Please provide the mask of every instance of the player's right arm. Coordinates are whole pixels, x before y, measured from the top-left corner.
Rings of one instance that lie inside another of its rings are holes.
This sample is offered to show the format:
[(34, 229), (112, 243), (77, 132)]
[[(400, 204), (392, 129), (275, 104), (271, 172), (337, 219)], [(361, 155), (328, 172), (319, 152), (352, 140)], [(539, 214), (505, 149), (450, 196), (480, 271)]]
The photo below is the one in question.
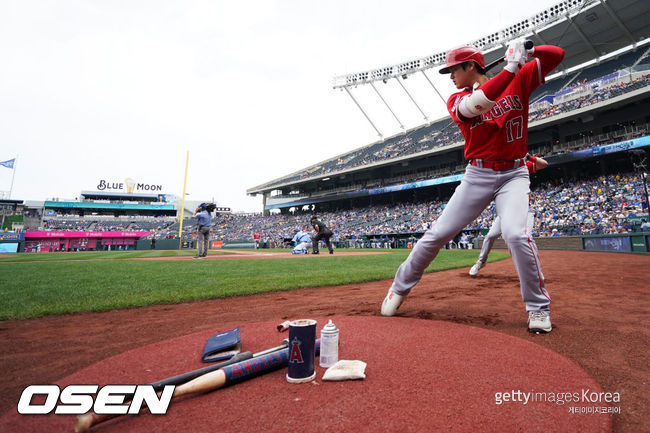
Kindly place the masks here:
[(565, 51), (559, 47), (551, 45), (540, 45), (530, 50), (528, 55), (537, 59), (538, 58), (541, 76), (543, 78), (561, 63), (565, 55)]
[(532, 48), (528, 55), (534, 57), (534, 60), (527, 63), (522, 68), (520, 75), (523, 84), (522, 90), (527, 98), (536, 88), (545, 83), (545, 77), (555, 68), (560, 64), (564, 57), (565, 51), (560, 47), (549, 45), (543, 45)]
[(528, 154), (526, 158), (526, 164), (528, 169), (531, 174), (548, 167), (548, 163), (545, 159)]

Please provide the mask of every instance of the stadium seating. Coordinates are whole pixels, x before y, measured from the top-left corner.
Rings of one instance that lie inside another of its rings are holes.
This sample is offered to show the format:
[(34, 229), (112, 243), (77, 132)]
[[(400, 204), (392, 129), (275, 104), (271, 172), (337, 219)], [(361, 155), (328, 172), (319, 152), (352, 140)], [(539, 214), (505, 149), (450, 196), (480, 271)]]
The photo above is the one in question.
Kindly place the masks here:
[[(333, 173), (386, 160), (397, 158), (463, 142), (463, 136), (450, 118), (445, 118), (392, 138), (369, 145), (334, 158), (290, 176), (283, 177), (277, 184), (285, 183)], [(620, 95), (650, 85), (650, 79), (647, 74), (628, 82), (619, 82), (615, 85), (596, 89), (585, 96), (571, 97), (571, 93), (580, 94), (586, 84), (633, 65), (643, 55), (643, 51), (636, 51), (605, 62), (551, 81), (530, 96), (532, 101), (537, 101), (544, 96), (554, 95), (561, 91), (565, 101), (555, 105), (544, 102), (531, 104), (529, 120), (533, 122), (585, 107)]]
[[(602, 88), (592, 89), (588, 89), (588, 94), (572, 99), (556, 104), (539, 103), (531, 104), (529, 115), (530, 122), (547, 118), (591, 105), (650, 85), (650, 78), (647, 74), (629, 82), (620, 83), (616, 85)], [(576, 88), (576, 92), (580, 89)]]
[[(545, 184), (533, 189), (534, 207), (536, 216), (533, 234), (539, 237), (590, 234), (626, 233), (639, 230), (640, 218), (647, 215), (642, 178), (633, 173), (581, 180), (558, 180), (556, 184)], [(365, 207), (333, 212), (321, 212), (318, 217), (334, 231), (334, 241), (348, 240), (347, 246), (395, 246), (386, 239), (396, 235), (420, 234), (437, 219), (445, 205), (445, 200)], [(308, 220), (309, 214), (299, 213), (290, 215), (275, 214), (264, 216), (260, 214), (217, 214), (213, 219), (211, 239), (225, 241), (251, 241), (254, 232), (259, 231), (265, 244), (282, 248), (285, 239), (293, 236), (294, 229), (301, 228), (311, 230)], [(137, 230), (155, 230), (155, 238), (177, 238), (180, 223), (166, 218), (122, 218), (102, 220), (66, 217), (68, 218), (48, 218), (43, 221), (47, 230), (91, 230), (104, 231), (132, 229)], [(476, 220), (466, 227), (471, 230), (488, 230), (495, 216), (494, 205), (490, 205)], [(196, 221), (188, 218), (183, 221), (183, 236), (190, 238), (196, 235)], [(359, 239), (374, 237), (378, 239), (367, 244)]]
[[(557, 236), (589, 234), (627, 233), (638, 229), (638, 223), (633, 223), (635, 217), (648, 215), (642, 198), (644, 194), (642, 180), (632, 173), (577, 181), (562, 182), (557, 185), (545, 184), (533, 190), (536, 217), (534, 231), (534, 236)], [(445, 201), (429, 201), (427, 202), (365, 207), (341, 211), (319, 213), (319, 218), (333, 229), (335, 241), (351, 240), (350, 245), (362, 237), (387, 237), (422, 232), (435, 221), (444, 208)], [(259, 231), (265, 243), (281, 247), (285, 238), (293, 236), (294, 228), (310, 229), (308, 222), (309, 214), (300, 213), (292, 215), (230, 214), (218, 214), (213, 221), (213, 239), (225, 241), (251, 240), (254, 232)], [(471, 230), (488, 230), (495, 216), (493, 204), (467, 227)], [(184, 232), (190, 235), (196, 232), (195, 222), (188, 219), (184, 221)], [(168, 235), (175, 236), (178, 231), (178, 224), (168, 227)]]

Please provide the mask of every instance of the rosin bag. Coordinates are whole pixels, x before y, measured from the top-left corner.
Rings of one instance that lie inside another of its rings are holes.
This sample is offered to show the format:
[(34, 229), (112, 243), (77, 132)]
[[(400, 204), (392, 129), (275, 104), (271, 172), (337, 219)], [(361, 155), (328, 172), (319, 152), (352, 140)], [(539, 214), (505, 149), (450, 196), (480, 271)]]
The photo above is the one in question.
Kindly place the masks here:
[(215, 334), (208, 338), (205, 345), (201, 359), (204, 362), (215, 362), (229, 359), (233, 356), (241, 352), (241, 346), (240, 327), (237, 327), (231, 330), (222, 332)]

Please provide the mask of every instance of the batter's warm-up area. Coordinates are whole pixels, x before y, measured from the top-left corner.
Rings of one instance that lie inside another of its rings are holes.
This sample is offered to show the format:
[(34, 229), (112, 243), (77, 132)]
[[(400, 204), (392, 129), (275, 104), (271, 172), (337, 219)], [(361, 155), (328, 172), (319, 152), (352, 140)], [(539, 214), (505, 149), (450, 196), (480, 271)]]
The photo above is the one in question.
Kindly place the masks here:
[[(374, 316), (330, 316), (316, 318), (319, 329), (332, 318), (340, 330), (339, 358), (367, 362), (364, 381), (322, 382), (323, 368), (316, 366), (317, 380), (299, 385), (287, 383), (285, 369), (276, 370), (244, 382), (210, 392), (173, 401), (167, 415), (154, 415), (120, 416), (91, 428), (90, 432), (223, 432), (246, 431), (372, 432), (383, 431), (407, 432), (444, 431), (448, 432), (487, 431), (566, 431), (611, 432), (612, 415), (579, 413), (584, 403), (568, 402), (568, 395), (582, 394), (587, 389), (591, 396), (604, 392), (597, 382), (572, 360), (523, 339), (476, 327), (446, 322), (399, 317), (385, 318)], [(93, 383), (103, 384), (148, 383), (201, 367), (198, 354), (210, 332), (199, 332), (181, 337), (141, 347), (101, 361), (57, 381), (58, 385)], [(11, 410), (0, 419), (0, 431), (43, 432), (73, 432), (75, 416), (21, 416)], [(278, 334), (276, 321), (241, 324), (243, 349), (257, 352), (281, 343), (286, 334)]]

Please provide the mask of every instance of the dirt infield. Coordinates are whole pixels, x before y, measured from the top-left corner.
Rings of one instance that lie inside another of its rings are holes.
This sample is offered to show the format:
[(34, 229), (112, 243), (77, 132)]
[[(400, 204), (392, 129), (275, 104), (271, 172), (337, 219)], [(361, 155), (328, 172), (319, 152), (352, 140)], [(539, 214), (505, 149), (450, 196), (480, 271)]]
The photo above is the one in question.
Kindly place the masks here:
[[(467, 324), (509, 335), (540, 345), (574, 361), (598, 382), (603, 391), (621, 394), (620, 415), (614, 415), (613, 432), (644, 431), (650, 423), (649, 408), (647, 348), (650, 343), (647, 315), (650, 310), (647, 273), (650, 257), (641, 255), (551, 251), (541, 251), (543, 270), (552, 299), (553, 333), (545, 336), (527, 334), (525, 326), (526, 319), (519, 293), (518, 282), (511, 259), (487, 265), (477, 278), (468, 277), (467, 268), (426, 275), (400, 309), (400, 316)], [(61, 316), (30, 320), (0, 322), (1, 370), (0, 413), (14, 411), (21, 391), (29, 384), (52, 383), (94, 363), (141, 346), (202, 331), (212, 331), (242, 324), (293, 318), (336, 316), (376, 316), (390, 280), (371, 283), (319, 288), (165, 306), (157, 306), (119, 311)], [(530, 378), (537, 377), (545, 373), (545, 352), (540, 349), (540, 355), (528, 360)], [(495, 354), (508, 352), (502, 347), (493, 347)]]

